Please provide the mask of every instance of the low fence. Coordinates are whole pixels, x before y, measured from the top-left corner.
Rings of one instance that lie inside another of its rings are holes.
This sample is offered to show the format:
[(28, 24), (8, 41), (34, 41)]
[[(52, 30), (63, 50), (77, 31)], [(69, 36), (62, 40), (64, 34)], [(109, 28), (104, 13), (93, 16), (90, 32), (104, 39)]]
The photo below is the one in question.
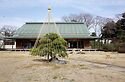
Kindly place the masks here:
[[(98, 51), (98, 49), (86, 49), (74, 48), (68, 48), (67, 51), (69, 52), (74, 51), (78, 52), (76, 51)], [(5, 50), (12, 51), (29, 51), (31, 49), (7, 49)]]
[(84, 49), (74, 48), (70, 48), (66, 50), (69, 51), (98, 51), (98, 49)]

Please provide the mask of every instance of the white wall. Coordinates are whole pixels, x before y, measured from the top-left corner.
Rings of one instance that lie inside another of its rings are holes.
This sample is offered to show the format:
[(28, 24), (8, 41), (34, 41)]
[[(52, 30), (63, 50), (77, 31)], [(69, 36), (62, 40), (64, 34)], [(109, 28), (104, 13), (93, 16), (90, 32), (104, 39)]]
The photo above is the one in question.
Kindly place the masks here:
[(5, 45), (5, 49), (12, 49), (13, 46), (13, 49), (16, 49), (16, 43), (15, 41), (14, 45)]

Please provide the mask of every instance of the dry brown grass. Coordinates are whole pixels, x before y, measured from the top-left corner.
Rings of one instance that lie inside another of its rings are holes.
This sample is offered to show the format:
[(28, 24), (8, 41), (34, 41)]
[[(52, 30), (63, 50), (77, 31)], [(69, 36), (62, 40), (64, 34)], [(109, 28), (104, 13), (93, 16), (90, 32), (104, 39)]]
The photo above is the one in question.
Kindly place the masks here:
[[(125, 67), (125, 54), (120, 54), (108, 52), (85, 52), (85, 54), (81, 54), (69, 55), (69, 58), (65, 60), (69, 61), (68, 62), (68, 64), (64, 65), (49, 63), (45, 60), (41, 60), (43, 59), (40, 57), (34, 57), (29, 55), (29, 52), (0, 52), (0, 82), (125, 82), (125, 73), (123, 72), (118, 71), (109, 69), (106, 69), (106, 67), (98, 65), (94, 67), (90, 64), (90, 65), (84, 62), (85, 60), (88, 61), (89, 61), (102, 64), (110, 64)], [(106, 55), (110, 55), (111, 58), (106, 59)]]

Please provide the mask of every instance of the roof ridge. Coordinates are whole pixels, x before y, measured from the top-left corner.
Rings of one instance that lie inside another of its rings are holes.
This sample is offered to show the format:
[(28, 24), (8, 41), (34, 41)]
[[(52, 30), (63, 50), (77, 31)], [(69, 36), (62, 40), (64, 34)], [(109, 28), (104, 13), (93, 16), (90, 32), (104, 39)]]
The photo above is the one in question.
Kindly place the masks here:
[[(57, 24), (85, 24), (81, 22), (82, 23), (74, 22), (55, 22)], [(26, 24), (41, 24), (46, 23), (48, 22), (26, 22)], [(54, 22), (49, 22), (51, 23), (49, 24), (54, 24)]]

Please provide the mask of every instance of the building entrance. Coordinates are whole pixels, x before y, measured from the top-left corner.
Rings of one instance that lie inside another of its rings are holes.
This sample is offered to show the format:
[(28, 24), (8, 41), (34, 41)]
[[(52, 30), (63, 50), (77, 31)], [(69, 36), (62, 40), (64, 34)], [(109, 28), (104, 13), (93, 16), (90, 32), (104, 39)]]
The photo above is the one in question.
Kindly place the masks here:
[(70, 48), (84, 48), (84, 46), (83, 41), (69, 41), (68, 46)]

